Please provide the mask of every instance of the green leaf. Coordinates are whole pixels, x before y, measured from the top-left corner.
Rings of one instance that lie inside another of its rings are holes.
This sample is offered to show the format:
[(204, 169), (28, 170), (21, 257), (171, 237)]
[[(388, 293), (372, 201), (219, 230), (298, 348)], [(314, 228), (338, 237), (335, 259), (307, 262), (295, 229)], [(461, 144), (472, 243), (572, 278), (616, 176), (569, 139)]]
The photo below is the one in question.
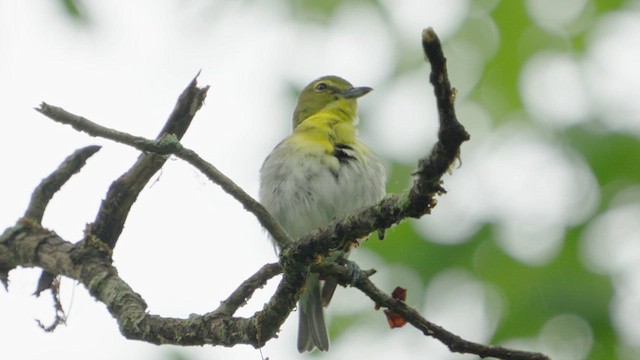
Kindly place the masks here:
[(81, 20), (86, 19), (85, 15), (81, 12), (80, 8), (78, 5), (78, 1), (76, 0), (60, 0), (59, 2), (63, 7), (67, 14), (68, 15), (73, 18), (77, 20)]
[[(506, 254), (492, 241), (485, 242), (478, 250), (475, 273), (484, 280), (496, 285), (503, 293), (505, 299), (508, 303), (503, 319), (495, 334), (494, 341), (498, 342), (515, 337), (535, 336), (546, 321), (554, 316), (568, 313), (578, 315), (589, 323), (596, 336), (613, 336), (614, 331), (609, 318), (609, 306), (613, 293), (613, 288), (610, 277), (589, 272), (580, 256), (579, 240), (582, 229), (578, 228), (570, 231), (567, 235), (560, 253), (544, 266), (530, 266), (517, 261)], [(608, 344), (609, 348), (612, 352), (612, 344)]]
[(607, 206), (609, 200), (621, 190), (629, 186), (640, 183), (640, 139), (624, 134), (595, 131), (590, 131), (580, 128), (576, 128), (566, 132), (566, 137), (572, 147), (582, 154), (596, 177), (601, 187), (602, 206)]

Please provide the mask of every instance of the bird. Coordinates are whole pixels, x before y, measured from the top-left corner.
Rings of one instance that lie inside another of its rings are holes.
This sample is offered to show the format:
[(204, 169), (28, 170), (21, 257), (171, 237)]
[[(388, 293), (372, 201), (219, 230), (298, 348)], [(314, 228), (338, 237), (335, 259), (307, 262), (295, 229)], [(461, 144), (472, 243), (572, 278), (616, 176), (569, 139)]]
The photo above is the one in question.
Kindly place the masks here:
[[(372, 150), (359, 140), (357, 134), (357, 100), (371, 91), (371, 87), (355, 87), (345, 79), (337, 76), (323, 76), (309, 83), (299, 94), (293, 115), (293, 132), (278, 143), (266, 158), (260, 170), (259, 201), (292, 238), (296, 239), (330, 223), (333, 219), (343, 217), (361, 208), (375, 204), (385, 196), (386, 176), (384, 165)], [(319, 274), (309, 273), (298, 303), (299, 319), (297, 348), (300, 353), (314, 350), (329, 351), (329, 338), (324, 317), (324, 307), (328, 305), (337, 285), (335, 279), (320, 279)], [(346, 258), (348, 249), (331, 251), (328, 262)]]

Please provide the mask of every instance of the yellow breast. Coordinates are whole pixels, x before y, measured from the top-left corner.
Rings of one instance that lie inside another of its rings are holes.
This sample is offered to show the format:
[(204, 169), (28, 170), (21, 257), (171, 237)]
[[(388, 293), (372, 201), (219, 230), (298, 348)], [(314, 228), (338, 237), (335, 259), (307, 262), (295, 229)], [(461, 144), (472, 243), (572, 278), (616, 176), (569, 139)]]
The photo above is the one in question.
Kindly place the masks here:
[(297, 141), (301, 142), (300, 145), (307, 146), (314, 144), (323, 148), (326, 154), (332, 154), (337, 144), (353, 145), (356, 141), (357, 131), (354, 122), (355, 115), (346, 111), (341, 111), (338, 109), (328, 109), (319, 112), (306, 119), (295, 129), (293, 134)]

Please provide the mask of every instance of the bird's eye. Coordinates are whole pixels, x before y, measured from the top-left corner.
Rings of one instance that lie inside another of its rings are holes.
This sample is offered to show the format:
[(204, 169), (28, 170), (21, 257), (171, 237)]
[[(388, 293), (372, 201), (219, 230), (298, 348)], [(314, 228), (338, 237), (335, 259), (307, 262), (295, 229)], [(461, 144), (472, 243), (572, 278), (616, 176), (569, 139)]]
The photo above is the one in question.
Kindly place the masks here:
[(320, 82), (322, 83), (317, 84), (315, 88), (316, 91), (322, 91), (326, 89), (327, 89), (327, 84)]

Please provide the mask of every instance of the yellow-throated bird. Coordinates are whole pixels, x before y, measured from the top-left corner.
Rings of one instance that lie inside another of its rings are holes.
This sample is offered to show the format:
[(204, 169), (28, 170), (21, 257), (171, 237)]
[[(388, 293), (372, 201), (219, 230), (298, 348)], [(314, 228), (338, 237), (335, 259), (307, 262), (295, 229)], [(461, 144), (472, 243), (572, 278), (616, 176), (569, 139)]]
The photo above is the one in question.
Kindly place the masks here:
[[(371, 91), (370, 87), (353, 87), (348, 81), (336, 76), (325, 76), (314, 81), (305, 87), (299, 96), (293, 116), (293, 133), (280, 142), (266, 159), (260, 171), (260, 201), (284, 228), (291, 237), (295, 239), (329, 223), (333, 218), (345, 216), (359, 208), (374, 204), (384, 196), (386, 179), (384, 167), (375, 154), (357, 138), (357, 99)], [(310, 274), (299, 302), (299, 313), (298, 350), (302, 352), (316, 349), (328, 351), (329, 341), (322, 307), (327, 305), (336, 287), (335, 279), (320, 280), (318, 274)], [(347, 255), (337, 251), (329, 257), (333, 260)]]

